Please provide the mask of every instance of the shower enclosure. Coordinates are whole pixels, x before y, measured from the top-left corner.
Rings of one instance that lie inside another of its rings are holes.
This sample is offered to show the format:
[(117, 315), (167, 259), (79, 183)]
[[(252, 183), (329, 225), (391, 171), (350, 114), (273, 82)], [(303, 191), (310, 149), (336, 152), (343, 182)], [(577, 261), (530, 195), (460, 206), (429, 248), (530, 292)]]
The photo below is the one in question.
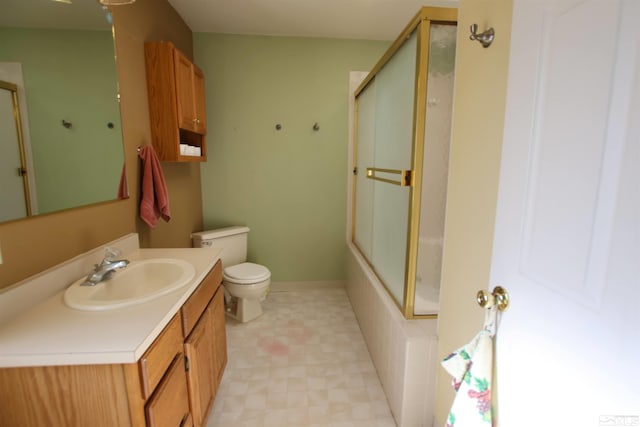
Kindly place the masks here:
[(402, 312), (405, 318), (435, 317), (438, 311), (451, 122), (457, 17), (457, 9), (424, 7), (408, 25), (365, 79), (355, 93), (355, 125), (352, 238), (353, 242)]

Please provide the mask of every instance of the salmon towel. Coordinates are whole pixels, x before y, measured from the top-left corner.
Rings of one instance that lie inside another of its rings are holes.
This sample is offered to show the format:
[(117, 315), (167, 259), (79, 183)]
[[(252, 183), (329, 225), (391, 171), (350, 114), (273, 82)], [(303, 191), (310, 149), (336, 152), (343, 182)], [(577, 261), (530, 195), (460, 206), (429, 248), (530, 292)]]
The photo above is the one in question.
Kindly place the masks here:
[(117, 198), (120, 199), (125, 199), (129, 197), (126, 170), (126, 166), (124, 163), (122, 168), (120, 180), (117, 193)]
[(150, 227), (155, 228), (160, 217), (168, 222), (170, 219), (169, 199), (165, 181), (161, 166), (155, 151), (151, 145), (147, 145), (141, 149), (139, 155), (142, 161), (141, 197), (140, 212), (140, 216)]

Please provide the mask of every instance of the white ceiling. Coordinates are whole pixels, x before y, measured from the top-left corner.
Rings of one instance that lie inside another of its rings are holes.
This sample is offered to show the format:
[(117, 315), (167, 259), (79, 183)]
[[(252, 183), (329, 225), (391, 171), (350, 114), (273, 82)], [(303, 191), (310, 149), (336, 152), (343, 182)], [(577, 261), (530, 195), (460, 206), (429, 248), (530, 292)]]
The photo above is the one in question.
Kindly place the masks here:
[(457, 7), (458, 0), (260, 0), (168, 0), (194, 32), (289, 36), (390, 40), (394, 40), (423, 5)]
[[(313, 37), (389, 40), (395, 39), (410, 20), (423, 5), (457, 7), (459, 0), (168, 0), (194, 32)], [(48, 0), (0, 0), (3, 6), (0, 15), (0, 27), (65, 28), (88, 29), (108, 29), (110, 25), (105, 17), (106, 11), (102, 9), (97, 0), (74, 0), (71, 5)], [(125, 5), (112, 7), (130, 7)]]

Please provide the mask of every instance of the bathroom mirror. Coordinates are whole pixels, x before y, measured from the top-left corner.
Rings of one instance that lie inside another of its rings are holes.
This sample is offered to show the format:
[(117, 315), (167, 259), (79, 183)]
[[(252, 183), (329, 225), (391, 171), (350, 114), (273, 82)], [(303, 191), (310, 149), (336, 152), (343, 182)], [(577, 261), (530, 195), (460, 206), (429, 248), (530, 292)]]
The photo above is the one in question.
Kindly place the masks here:
[[(121, 185), (124, 157), (112, 26), (110, 11), (94, 0), (4, 0), (0, 17), (0, 222), (14, 220), (126, 197), (128, 193), (126, 187)], [(15, 118), (15, 110), (20, 112), (20, 124)]]

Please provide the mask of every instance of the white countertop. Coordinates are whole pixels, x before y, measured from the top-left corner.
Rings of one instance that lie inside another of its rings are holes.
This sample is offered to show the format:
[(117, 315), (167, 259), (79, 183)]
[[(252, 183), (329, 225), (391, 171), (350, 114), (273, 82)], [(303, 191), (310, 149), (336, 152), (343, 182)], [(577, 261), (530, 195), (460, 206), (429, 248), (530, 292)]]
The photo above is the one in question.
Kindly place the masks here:
[(35, 305), (0, 327), (0, 367), (13, 367), (82, 364), (103, 364), (134, 363), (139, 359), (196, 288), (220, 257), (220, 250), (209, 248), (181, 248), (177, 249), (139, 249), (125, 256), (131, 261), (158, 258), (174, 258), (186, 260), (195, 266), (196, 273), (191, 282), (179, 289), (149, 302), (123, 308), (98, 312), (76, 310), (66, 306), (63, 300), (64, 289), (42, 302)]

